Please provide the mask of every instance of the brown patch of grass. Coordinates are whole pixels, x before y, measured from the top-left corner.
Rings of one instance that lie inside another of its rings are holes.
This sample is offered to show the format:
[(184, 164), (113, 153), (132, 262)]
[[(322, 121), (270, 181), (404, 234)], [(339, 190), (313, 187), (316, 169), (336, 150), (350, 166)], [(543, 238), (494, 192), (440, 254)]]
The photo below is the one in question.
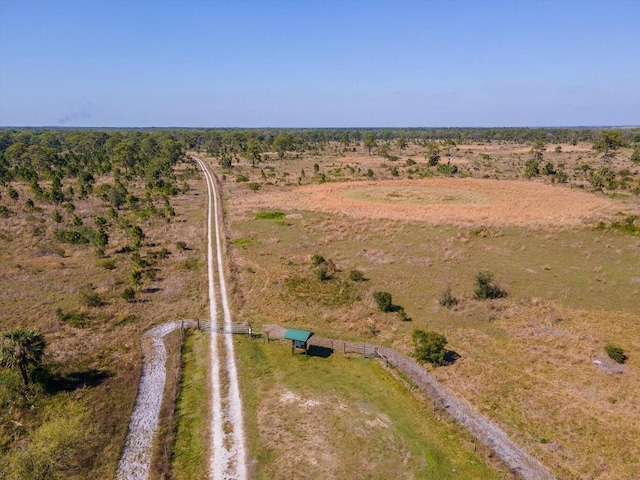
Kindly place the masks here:
[(558, 227), (583, 225), (614, 213), (617, 207), (613, 202), (586, 193), (529, 182), (485, 180), (467, 178), (457, 179), (400, 180), (391, 182), (354, 182), (313, 185), (256, 196), (244, 196), (238, 208), (242, 211), (255, 211), (268, 208), (288, 209), (294, 204), (297, 209), (342, 214), (357, 218), (365, 218), (424, 221), (430, 225), (449, 224), (460, 225)]

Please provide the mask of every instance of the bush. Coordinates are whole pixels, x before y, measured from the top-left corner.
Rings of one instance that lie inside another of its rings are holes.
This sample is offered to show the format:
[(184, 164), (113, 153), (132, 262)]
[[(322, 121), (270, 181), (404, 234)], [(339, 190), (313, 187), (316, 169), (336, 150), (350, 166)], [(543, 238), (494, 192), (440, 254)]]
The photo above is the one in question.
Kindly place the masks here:
[(100, 267), (109, 270), (113, 270), (116, 268), (116, 264), (115, 260), (111, 259), (106, 259), (108, 260), (101, 261), (99, 264)]
[(349, 279), (355, 282), (365, 281), (366, 279), (362, 271), (356, 270), (351, 270), (349, 273)]
[(407, 315), (405, 310), (403, 309), (405, 308), (400, 307), (397, 312), (398, 318), (401, 321), (411, 321), (412, 319)]
[(447, 308), (451, 308), (459, 303), (458, 299), (452, 295), (451, 287), (449, 285), (447, 288), (442, 294), (439, 302), (441, 306), (443, 306)]
[(324, 257), (322, 255), (315, 253), (317, 254), (313, 254), (310, 259), (313, 266), (318, 266), (326, 261)]
[(446, 363), (445, 360), (446, 351), (445, 347), (447, 343), (446, 337), (442, 335), (432, 331), (415, 330), (412, 335), (412, 337), (414, 348), (413, 356), (419, 360), (428, 362), (434, 365), (442, 365)]
[(132, 302), (135, 298), (136, 293), (134, 288), (130, 287), (126, 287), (121, 294), (121, 296), (124, 300), (128, 302)]
[(474, 293), (474, 298), (478, 300), (487, 299), (494, 299), (506, 297), (507, 295), (506, 291), (502, 290), (499, 286), (491, 283), (493, 279), (493, 274), (488, 271), (481, 271), (476, 274), (475, 282), (476, 280), (476, 287)]
[(100, 307), (104, 305), (104, 302), (98, 293), (91, 291), (86, 291), (81, 293), (81, 304), (87, 307)]
[(605, 350), (607, 354), (610, 358), (618, 363), (623, 364), (627, 360), (627, 356), (625, 355), (624, 351), (621, 347), (611, 344), (605, 345)]
[(378, 291), (373, 293), (374, 300), (375, 300), (379, 310), (383, 312), (387, 312), (391, 311), (393, 305), (392, 302), (392, 295), (388, 292)]
[(183, 251), (187, 250), (187, 246), (186, 242), (182, 241), (179, 241), (175, 243), (178, 250)]

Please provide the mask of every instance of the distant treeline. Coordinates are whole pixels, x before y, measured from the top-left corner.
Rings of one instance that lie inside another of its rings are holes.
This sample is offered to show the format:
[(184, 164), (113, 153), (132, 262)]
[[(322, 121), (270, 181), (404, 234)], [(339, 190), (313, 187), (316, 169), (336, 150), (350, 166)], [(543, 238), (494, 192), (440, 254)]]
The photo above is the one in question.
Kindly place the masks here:
[[(278, 129), (274, 128), (230, 129), (179, 128), (173, 129), (128, 129), (2, 128), (0, 132), (0, 181), (22, 180), (27, 181), (78, 176), (85, 173), (98, 175), (112, 172), (115, 167), (127, 174), (142, 175), (141, 169), (147, 170), (145, 176), (153, 175), (153, 169), (169, 170), (187, 150), (203, 151), (218, 157), (244, 156), (249, 159), (259, 159), (264, 152), (302, 152), (322, 149), (332, 143), (338, 142), (346, 146), (356, 145), (372, 135), (381, 142), (398, 140), (425, 145), (429, 142), (450, 139), (458, 144), (501, 141), (525, 143), (539, 141), (547, 143), (595, 142), (603, 129), (596, 128), (354, 128)], [(640, 128), (619, 129), (627, 143), (640, 142)]]

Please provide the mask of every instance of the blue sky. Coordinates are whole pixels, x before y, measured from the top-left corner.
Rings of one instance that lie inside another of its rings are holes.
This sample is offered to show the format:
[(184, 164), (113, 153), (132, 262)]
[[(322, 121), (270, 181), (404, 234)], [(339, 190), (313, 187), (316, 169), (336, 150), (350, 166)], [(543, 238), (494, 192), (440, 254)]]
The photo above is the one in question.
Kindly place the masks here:
[(89, 126), (138, 127), (150, 126), (225, 127), (375, 127), (640, 125), (640, 4), (637, 0), (579, 1), (347, 1), (67, 0), (1, 0), (0, 5), (0, 126)]

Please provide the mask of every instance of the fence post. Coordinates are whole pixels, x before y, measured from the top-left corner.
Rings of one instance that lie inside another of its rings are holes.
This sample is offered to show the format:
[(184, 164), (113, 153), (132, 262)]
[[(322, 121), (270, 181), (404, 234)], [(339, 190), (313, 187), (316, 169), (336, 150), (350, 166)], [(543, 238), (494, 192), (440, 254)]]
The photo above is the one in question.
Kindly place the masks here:
[(249, 338), (252, 339), (252, 330), (250, 325), (249, 324), (248, 329)]
[(342, 346), (343, 344), (343, 355), (347, 354), (346, 353), (346, 344), (343, 340)]
[(197, 319), (197, 329), (200, 330), (200, 319)]

